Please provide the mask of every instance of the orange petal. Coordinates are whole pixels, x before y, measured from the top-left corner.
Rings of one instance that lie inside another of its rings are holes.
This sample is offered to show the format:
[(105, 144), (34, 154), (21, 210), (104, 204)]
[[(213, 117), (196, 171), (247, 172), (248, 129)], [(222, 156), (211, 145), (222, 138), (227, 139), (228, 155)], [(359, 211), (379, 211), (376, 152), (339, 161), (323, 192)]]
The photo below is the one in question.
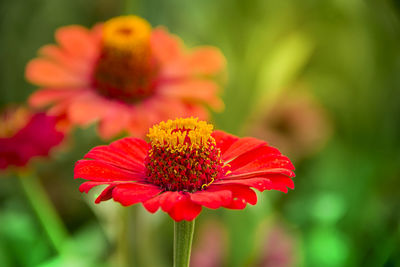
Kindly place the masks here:
[(55, 45), (47, 45), (42, 47), (39, 51), (40, 54), (49, 59), (50, 59), (67, 68), (72, 72), (77, 73), (84, 73), (88, 76), (90, 75), (93, 63), (83, 58), (77, 57), (72, 57), (67, 53), (66, 53), (59, 47)]
[(187, 111), (185, 113), (189, 115), (187, 116), (191, 116), (199, 118), (199, 120), (208, 120), (209, 118), (209, 113), (207, 109), (203, 106), (202, 105), (198, 105), (188, 104), (186, 107)]
[(92, 38), (96, 45), (96, 46), (101, 44), (100, 43), (102, 39), (102, 35), (103, 31), (102, 32), (103, 24), (104, 23), (96, 23), (92, 28), (90, 33)]
[(163, 99), (158, 99), (156, 103), (154, 100), (152, 109), (155, 114), (157, 114), (157, 119), (153, 120), (153, 124), (159, 123), (160, 121), (165, 120), (172, 119), (180, 116), (184, 116), (189, 115), (185, 113), (186, 109), (185, 108), (185, 104), (180, 101), (179, 99), (173, 98), (165, 98)]
[(216, 74), (224, 69), (226, 65), (226, 61), (223, 55), (219, 49), (212, 47), (200, 47), (193, 50), (191, 54), (189, 54), (187, 58), (187, 62), (188, 66), (187, 66), (192, 74), (201, 75), (209, 75)]
[(106, 116), (101, 119), (100, 123), (98, 128), (99, 134), (103, 139), (109, 139), (119, 134), (125, 129), (129, 122), (130, 117), (130, 112), (125, 108), (118, 107), (114, 106), (116, 107), (110, 108), (110, 109)]
[(86, 125), (92, 123), (97, 120), (101, 119), (108, 111), (109, 107), (107, 103), (105, 103), (103, 99), (92, 92), (83, 92), (80, 96), (73, 100), (68, 109), (68, 115), (71, 121), (78, 124), (82, 125)]
[(130, 135), (141, 138), (145, 138), (149, 128), (153, 125), (159, 122), (159, 116), (154, 110), (152, 104), (144, 103), (137, 105), (133, 110), (132, 108), (131, 117), (129, 123), (127, 126), (127, 130)]
[(131, 120), (127, 126), (127, 130), (130, 135), (136, 137), (141, 138), (145, 138), (147, 133), (148, 133), (148, 129), (154, 124), (150, 124), (149, 121), (145, 121), (145, 124), (141, 123), (138, 123), (137, 120)]
[(57, 64), (47, 60), (43, 59), (32, 59), (28, 64), (26, 68), (26, 78), (31, 82), (37, 85), (45, 86), (50, 87), (66, 87), (85, 86), (88, 84), (88, 80), (80, 74), (76, 74), (72, 73), (65, 68)]
[(168, 84), (161, 87), (159, 93), (165, 96), (172, 97), (177, 97), (188, 101), (189, 102), (194, 102), (199, 101), (204, 102), (214, 109), (214, 110), (219, 111), (223, 109), (224, 105), (221, 99), (217, 97), (218, 86), (214, 82), (206, 80), (188, 80), (180, 83)]
[(177, 58), (181, 57), (181, 43), (180, 39), (168, 33), (167, 29), (160, 27), (157, 28), (152, 31), (151, 44), (153, 52), (156, 58), (163, 63), (166, 62), (177, 59)]
[(71, 55), (85, 58), (90, 60), (97, 56), (99, 49), (97, 40), (93, 36), (89, 30), (81, 26), (76, 25), (73, 25), (60, 28), (56, 31), (56, 39), (63, 49)]
[(38, 91), (37, 91), (32, 94), (29, 99), (29, 104), (34, 107), (42, 107), (52, 103), (72, 97), (80, 92), (78, 90), (74, 89), (43, 89)]
[(47, 111), (47, 112), (49, 115), (58, 116), (64, 116), (66, 121), (68, 122), (67, 125), (71, 125), (72, 127), (72, 124), (67, 115), (67, 112), (71, 102), (71, 99), (66, 99), (68, 100), (63, 100), (51, 106)]

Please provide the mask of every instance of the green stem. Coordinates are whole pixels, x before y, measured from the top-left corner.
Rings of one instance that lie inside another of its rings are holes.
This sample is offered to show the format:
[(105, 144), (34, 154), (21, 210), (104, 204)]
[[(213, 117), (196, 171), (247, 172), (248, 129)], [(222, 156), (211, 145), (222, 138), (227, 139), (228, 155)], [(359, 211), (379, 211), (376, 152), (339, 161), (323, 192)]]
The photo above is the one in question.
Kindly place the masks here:
[(28, 173), (19, 173), (19, 180), (25, 194), (49, 238), (57, 252), (61, 254), (63, 250), (63, 246), (68, 237), (68, 233), (65, 227), (57, 213), (53, 205), (41, 183), (35, 175), (27, 172)]
[(180, 222), (174, 222), (174, 251), (173, 258), (174, 262), (173, 267), (188, 267), (190, 262), (190, 256), (194, 230), (195, 221), (186, 221), (184, 220)]
[(121, 209), (119, 209), (118, 224), (119, 226), (117, 232), (118, 230), (117, 239), (117, 261), (118, 261), (116, 265), (118, 266), (125, 267), (131, 266), (129, 263), (129, 240), (127, 237), (127, 232), (129, 231), (128, 227), (129, 221), (128, 222), (129, 216), (129, 209), (120, 207), (117, 207)]

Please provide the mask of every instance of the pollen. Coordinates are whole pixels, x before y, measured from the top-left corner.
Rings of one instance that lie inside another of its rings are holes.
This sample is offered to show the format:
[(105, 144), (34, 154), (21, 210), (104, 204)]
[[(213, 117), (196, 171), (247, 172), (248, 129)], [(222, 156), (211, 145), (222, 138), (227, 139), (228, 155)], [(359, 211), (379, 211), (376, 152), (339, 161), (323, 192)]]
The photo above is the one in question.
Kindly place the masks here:
[(168, 120), (152, 127), (149, 131), (148, 136), (153, 147), (160, 147), (174, 151), (179, 151), (183, 149), (194, 149), (198, 148), (207, 149), (211, 143), (211, 145), (215, 145), (215, 140), (211, 136), (213, 126), (204, 121), (200, 121), (196, 118), (190, 117), (192, 118), (181, 118), (174, 120)]
[(216, 146), (215, 140), (211, 135), (214, 126), (203, 121), (200, 121), (196, 118), (180, 118), (175, 120), (168, 120), (152, 127), (149, 131), (148, 136), (150, 140), (151, 147), (145, 162), (148, 177), (150, 182), (159, 186), (169, 191), (187, 191), (192, 192), (205, 189), (218, 179), (222, 173), (222, 161), (220, 157), (220, 150)]
[(96, 65), (93, 77), (93, 84), (99, 93), (105, 97), (124, 101), (129, 103), (138, 101), (149, 96), (153, 93), (152, 80), (156, 72), (157, 68), (152, 59), (150, 40), (152, 29), (150, 24), (145, 20), (136, 16), (130, 15), (128, 16), (122, 16), (111, 19), (103, 24), (102, 47), (100, 56)]

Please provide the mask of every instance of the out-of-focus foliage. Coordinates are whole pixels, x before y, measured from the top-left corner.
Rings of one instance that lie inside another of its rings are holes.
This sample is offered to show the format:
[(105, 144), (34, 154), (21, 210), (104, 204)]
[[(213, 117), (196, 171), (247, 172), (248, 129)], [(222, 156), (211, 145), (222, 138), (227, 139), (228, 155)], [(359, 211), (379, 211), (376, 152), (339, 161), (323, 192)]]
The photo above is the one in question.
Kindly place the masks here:
[[(204, 211), (197, 222), (194, 249), (204, 247), (208, 240), (203, 233), (214, 224), (220, 232), (217, 248), (221, 250), (220, 259), (204, 250), (204, 257), (216, 257), (216, 261), (226, 266), (323, 266), (398, 266), (400, 262), (400, 199), (399, 195), (400, 179), (400, 6), (397, 1), (356, 0), (302, 1), (242, 0), (202, 1), (106, 1), (17, 0), (0, 2), (0, 105), (24, 102), (34, 88), (24, 80), (24, 66), (41, 45), (52, 42), (55, 29), (63, 25), (80, 24), (90, 27), (95, 23), (122, 13), (135, 13), (147, 19), (154, 25), (165, 25), (191, 46), (207, 44), (219, 47), (227, 58), (229, 71), (228, 84), (223, 94), (226, 110), (213, 116), (217, 127), (235, 134), (267, 136), (272, 131), (285, 139), (288, 157), (296, 159), (296, 189), (285, 195), (276, 191), (259, 194), (259, 203), (242, 211)], [(0, 175), (0, 266), (118, 266), (125, 248), (133, 261), (140, 266), (170, 266), (172, 251), (172, 224), (164, 214), (148, 215), (141, 207), (122, 209), (112, 202), (95, 206), (92, 202), (94, 196), (84, 197), (77, 190), (80, 181), (72, 180), (74, 162), (92, 147), (101, 143), (92, 128), (76, 130), (64, 147), (55, 152), (52, 161), (34, 161), (33, 165), (72, 236), (62, 255), (56, 254), (11, 171)], [(310, 95), (316, 104), (284, 109), (288, 95)], [(322, 141), (303, 143), (302, 134), (316, 132)], [(129, 218), (129, 227), (121, 226), (121, 218)], [(266, 118), (281, 118), (274, 121)], [(268, 246), (272, 242), (278, 246)]]

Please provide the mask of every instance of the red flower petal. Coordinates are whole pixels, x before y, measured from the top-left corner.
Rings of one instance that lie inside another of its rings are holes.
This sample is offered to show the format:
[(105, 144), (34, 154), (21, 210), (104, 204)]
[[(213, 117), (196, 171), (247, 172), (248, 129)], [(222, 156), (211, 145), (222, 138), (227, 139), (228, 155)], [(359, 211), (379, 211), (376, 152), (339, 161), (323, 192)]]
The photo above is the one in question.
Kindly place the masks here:
[(222, 206), (225, 206), (229, 204), (232, 200), (232, 192), (228, 190), (221, 190), (219, 187), (211, 186), (202, 191), (198, 191), (190, 194), (190, 197), (193, 202), (211, 209), (216, 209)]
[(14, 136), (10, 137), (0, 138), (0, 169), (6, 169), (9, 165), (22, 166), (26, 165), (31, 158), (38, 156), (47, 156), (52, 148), (57, 145), (60, 144), (64, 137), (64, 134), (56, 129), (56, 125), (59, 120), (55, 117), (48, 116), (43, 113), (33, 114), (25, 126), (17, 132)]
[(237, 179), (244, 179), (260, 177), (268, 178), (269, 175), (274, 174), (282, 174), (290, 177), (294, 177), (295, 175), (293, 171), (283, 168), (272, 168), (268, 169), (264, 169), (257, 171), (247, 172), (245, 171), (241, 173), (238, 173), (234, 172), (222, 178), (223, 179), (232, 179), (230, 180)]
[(261, 192), (265, 190), (278, 190), (286, 193), (288, 192), (287, 188), (294, 189), (294, 183), (292, 179), (284, 175), (278, 175), (269, 175), (268, 178), (260, 178), (238, 179), (231, 179), (233, 180), (227, 179), (221, 180), (214, 183), (215, 185), (230, 184), (239, 184), (248, 186), (253, 187), (257, 189)]
[(240, 139), (238, 137), (228, 134), (222, 131), (217, 130), (212, 133), (212, 135), (216, 142), (217, 147), (220, 148), (221, 154), (224, 154), (229, 147), (235, 142)]
[(231, 203), (225, 206), (226, 208), (235, 209), (243, 209), (245, 208), (247, 203), (254, 205), (257, 203), (257, 196), (254, 191), (249, 188), (248, 186), (236, 184), (230, 184), (228, 185), (214, 185), (221, 188), (221, 190), (228, 190), (232, 192), (232, 199)]
[(264, 145), (266, 146), (261, 146), (256, 148), (241, 155), (229, 163), (231, 166), (231, 171), (232, 171), (247, 165), (250, 164), (255, 161), (261, 161), (263, 158), (273, 156), (280, 156), (281, 154), (279, 150), (270, 146)]
[(255, 138), (249, 137), (244, 137), (246, 138), (241, 138), (235, 142), (231, 144), (231, 145), (221, 156), (224, 161), (228, 161), (238, 157), (239, 156), (258, 147), (266, 144), (265, 142)]
[[(232, 171), (215, 181), (209, 186), (193, 193), (182, 191), (168, 191), (155, 185), (147, 184), (151, 179), (146, 178), (144, 162), (150, 147), (144, 140), (132, 138), (127, 138), (114, 142), (108, 146), (101, 146), (93, 149), (85, 156), (94, 160), (82, 160), (78, 162), (75, 172), (77, 177), (85, 178), (94, 181), (81, 186), (81, 190), (86, 192), (94, 186), (101, 184), (108, 184), (108, 186), (96, 200), (98, 202), (112, 198), (126, 206), (141, 202), (148, 211), (154, 213), (160, 208), (171, 216), (175, 221), (192, 220), (201, 212), (202, 206), (212, 209), (223, 207), (233, 209), (243, 209), (248, 204), (255, 205), (258, 197), (251, 187), (260, 191), (269, 190), (279, 190), (285, 192), (290, 188), (294, 188), (294, 184), (290, 176), (294, 176), (293, 166), (287, 157), (283, 156), (277, 149), (268, 146), (265, 142), (252, 138), (240, 138), (218, 131), (212, 134), (225, 159), (231, 162), (224, 167)], [(140, 182), (129, 182), (135, 180)]]
[(112, 192), (112, 196), (114, 200), (120, 202), (124, 206), (129, 206), (141, 202), (145, 201), (153, 197), (158, 194), (163, 190), (155, 186), (147, 184), (130, 183), (126, 184), (116, 185)]
[(160, 200), (161, 207), (163, 211), (168, 212), (173, 208), (176, 203), (186, 198), (186, 196), (183, 192), (173, 191), (166, 191), (161, 195)]
[(142, 203), (143, 205), (149, 212), (154, 213), (160, 208), (160, 201), (162, 194), (158, 195), (157, 195), (154, 197), (145, 201)]
[(190, 221), (197, 217), (201, 211), (201, 205), (195, 203), (190, 199), (189, 195), (183, 192), (171, 191), (166, 191), (161, 194), (143, 202), (143, 206), (150, 212), (152, 213), (156, 212), (161, 205), (163, 211), (167, 212), (175, 221), (187, 220)]
[[(84, 157), (87, 158), (105, 162), (111, 165), (129, 170), (134, 170), (137, 172), (144, 172), (144, 159), (146, 155), (143, 153), (144, 149), (148, 150), (148, 144), (142, 140), (138, 139), (136, 140), (129, 140), (135, 138), (125, 138), (114, 142), (110, 145), (104, 146), (99, 146), (94, 148), (88, 152)], [(129, 152), (118, 149), (120, 147), (128, 147), (131, 152)]]
[(261, 157), (259, 159), (247, 162), (249, 163), (242, 166), (236, 164), (229, 164), (231, 165), (231, 169), (230, 170), (236, 174), (236, 173), (240, 173), (258, 171), (264, 169), (270, 169), (281, 168), (290, 170), (294, 170), (294, 166), (286, 156), (282, 156), (272, 155), (271, 156), (267, 156)]
[(149, 146), (144, 140), (136, 138), (122, 138), (119, 143), (118, 141), (117, 141), (110, 144), (110, 145), (113, 149), (118, 150), (124, 153), (128, 156), (129, 154), (129, 159), (132, 160), (142, 162), (144, 161), (141, 161), (145, 158), (148, 152)]
[(110, 185), (102, 191), (100, 195), (96, 198), (95, 203), (97, 204), (103, 201), (104, 201), (108, 200), (112, 198), (112, 194), (113, 190), (115, 187), (115, 185), (111, 184), (113, 185)]
[(191, 201), (187, 195), (186, 198), (176, 203), (170, 211), (168, 212), (172, 219), (173, 219), (178, 222), (182, 220), (191, 221), (197, 217), (200, 213), (202, 209), (201, 205), (199, 205)]
[(110, 165), (104, 162), (92, 160), (80, 160), (75, 164), (74, 174), (74, 178), (80, 178), (89, 180), (94, 181), (102, 182), (125, 181), (139, 181), (145, 179), (144, 173), (137, 173)]
[(108, 184), (104, 182), (93, 182), (90, 181), (82, 183), (79, 187), (79, 191), (83, 193), (83, 192), (87, 193), (94, 187), (101, 185)]
[(271, 189), (281, 191), (285, 193), (287, 193), (288, 192), (288, 188), (292, 189), (296, 188), (295, 187), (293, 180), (288, 177), (284, 176), (277, 176), (279, 177), (275, 177), (273, 180), (271, 179), (273, 182)]

